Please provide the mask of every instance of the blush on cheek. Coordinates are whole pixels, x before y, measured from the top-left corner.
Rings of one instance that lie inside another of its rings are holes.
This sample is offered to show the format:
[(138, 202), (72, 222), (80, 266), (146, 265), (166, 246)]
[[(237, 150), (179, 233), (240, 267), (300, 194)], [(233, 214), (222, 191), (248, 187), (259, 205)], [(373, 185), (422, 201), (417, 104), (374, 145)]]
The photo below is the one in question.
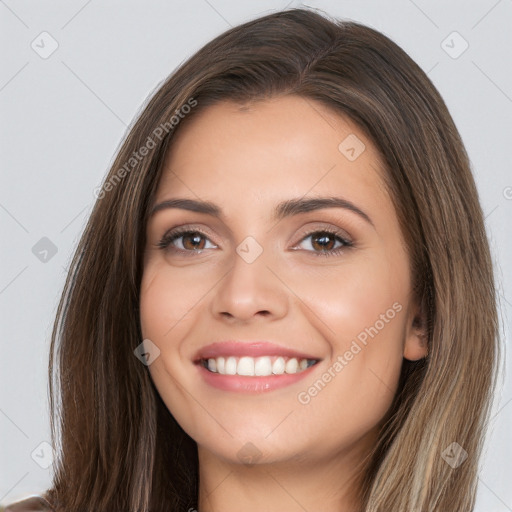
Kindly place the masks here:
[(143, 277), (143, 283), (140, 301), (140, 319), (142, 332), (143, 336), (152, 339), (156, 341), (165, 339), (170, 330), (174, 328), (185, 315), (187, 311), (183, 292), (177, 299), (176, 285), (169, 283), (161, 277), (156, 276), (152, 279), (148, 279), (148, 284), (144, 285), (145, 280)]
[(335, 357), (343, 367), (342, 373), (346, 375), (353, 374), (355, 380), (353, 384), (358, 387), (362, 400), (372, 400), (376, 396), (385, 402), (392, 400), (397, 387), (403, 356), (405, 314), (400, 314), (402, 310), (401, 305), (397, 301), (390, 303), (383, 301), (375, 301), (366, 309), (356, 306), (346, 310), (338, 325), (343, 333), (343, 337), (336, 345), (337, 352)]

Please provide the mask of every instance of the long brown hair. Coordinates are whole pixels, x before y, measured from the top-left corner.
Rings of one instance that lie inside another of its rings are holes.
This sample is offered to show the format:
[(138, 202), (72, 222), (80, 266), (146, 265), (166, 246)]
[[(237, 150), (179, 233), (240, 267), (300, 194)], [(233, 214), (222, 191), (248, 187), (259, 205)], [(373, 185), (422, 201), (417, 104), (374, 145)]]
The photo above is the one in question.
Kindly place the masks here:
[[(204, 108), (227, 99), (242, 104), (288, 93), (318, 101), (354, 121), (376, 145), (387, 167), (386, 179), (408, 249), (415, 290), (427, 313), (429, 357), (418, 362), (404, 360), (397, 395), (383, 422), (379, 440), (364, 470), (361, 501), (364, 512), (397, 512), (470, 511), (474, 507), (478, 467), (499, 361), (499, 330), (493, 272), (481, 207), (465, 149), (446, 105), (426, 75), (403, 50), (381, 33), (358, 23), (332, 20), (312, 10), (294, 9), (267, 15), (228, 30), (203, 47), (168, 78), (145, 105), (117, 153), (74, 256), (56, 316), (51, 342), (49, 374), (52, 440), (57, 452), (53, 485), (46, 495), (59, 512), (129, 512), (184, 511), (198, 506), (198, 465), (196, 444), (174, 420), (151, 381), (148, 370), (133, 353), (142, 340), (139, 319), (139, 293), (148, 214), (162, 170), (162, 161), (175, 133)], [(469, 457), (456, 468), (443, 457), (445, 449), (465, 450)]]

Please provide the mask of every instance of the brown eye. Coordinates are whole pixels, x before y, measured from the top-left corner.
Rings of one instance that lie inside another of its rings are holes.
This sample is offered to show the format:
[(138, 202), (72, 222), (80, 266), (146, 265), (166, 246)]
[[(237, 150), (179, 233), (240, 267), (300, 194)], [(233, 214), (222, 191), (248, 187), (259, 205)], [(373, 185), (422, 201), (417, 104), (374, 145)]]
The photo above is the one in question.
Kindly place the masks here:
[(185, 249), (204, 249), (204, 243), (201, 243), (201, 239), (204, 238), (200, 233), (194, 232), (190, 232), (179, 237), (183, 239), (182, 244)]
[(316, 234), (311, 236), (312, 240), (312, 245), (315, 249), (317, 248), (321, 250), (332, 250), (335, 243), (335, 238), (332, 234), (328, 233), (322, 233), (320, 237)]
[[(175, 230), (168, 233), (163, 237), (157, 245), (159, 248), (191, 253), (198, 253), (210, 247), (204, 247), (209, 239), (205, 234), (197, 230), (183, 229), (181, 230)], [(181, 247), (177, 246), (181, 238)]]
[[(313, 249), (312, 252), (316, 255), (323, 255), (327, 256), (332, 255), (338, 255), (348, 248), (352, 247), (353, 243), (342, 236), (342, 233), (334, 231), (327, 230), (317, 230), (311, 232), (300, 241), (303, 242), (308, 239), (312, 239), (310, 244)], [(335, 247), (337, 242), (339, 245)]]

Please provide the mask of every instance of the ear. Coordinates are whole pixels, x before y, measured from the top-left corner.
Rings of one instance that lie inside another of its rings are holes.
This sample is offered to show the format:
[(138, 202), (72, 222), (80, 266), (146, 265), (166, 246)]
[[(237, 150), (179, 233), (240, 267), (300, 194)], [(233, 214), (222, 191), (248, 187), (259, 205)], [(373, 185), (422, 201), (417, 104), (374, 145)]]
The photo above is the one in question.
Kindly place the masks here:
[(416, 361), (428, 356), (428, 338), (427, 321), (425, 308), (416, 301), (411, 309), (407, 322), (405, 343), (404, 350), (404, 358), (411, 361)]

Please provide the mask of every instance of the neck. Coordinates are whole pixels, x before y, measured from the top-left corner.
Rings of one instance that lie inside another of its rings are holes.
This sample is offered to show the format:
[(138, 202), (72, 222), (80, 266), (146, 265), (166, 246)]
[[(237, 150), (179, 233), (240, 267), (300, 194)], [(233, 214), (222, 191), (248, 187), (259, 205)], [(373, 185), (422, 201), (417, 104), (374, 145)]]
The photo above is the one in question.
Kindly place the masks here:
[(358, 497), (361, 483), (364, 454), (352, 447), (351, 453), (337, 453), (330, 457), (313, 460), (306, 457), (272, 463), (248, 465), (226, 461), (198, 446), (199, 466), (199, 491), (198, 512), (211, 512), (221, 510), (225, 512), (260, 512), (264, 510), (295, 512), (319, 510), (323, 512), (360, 512), (361, 504)]

